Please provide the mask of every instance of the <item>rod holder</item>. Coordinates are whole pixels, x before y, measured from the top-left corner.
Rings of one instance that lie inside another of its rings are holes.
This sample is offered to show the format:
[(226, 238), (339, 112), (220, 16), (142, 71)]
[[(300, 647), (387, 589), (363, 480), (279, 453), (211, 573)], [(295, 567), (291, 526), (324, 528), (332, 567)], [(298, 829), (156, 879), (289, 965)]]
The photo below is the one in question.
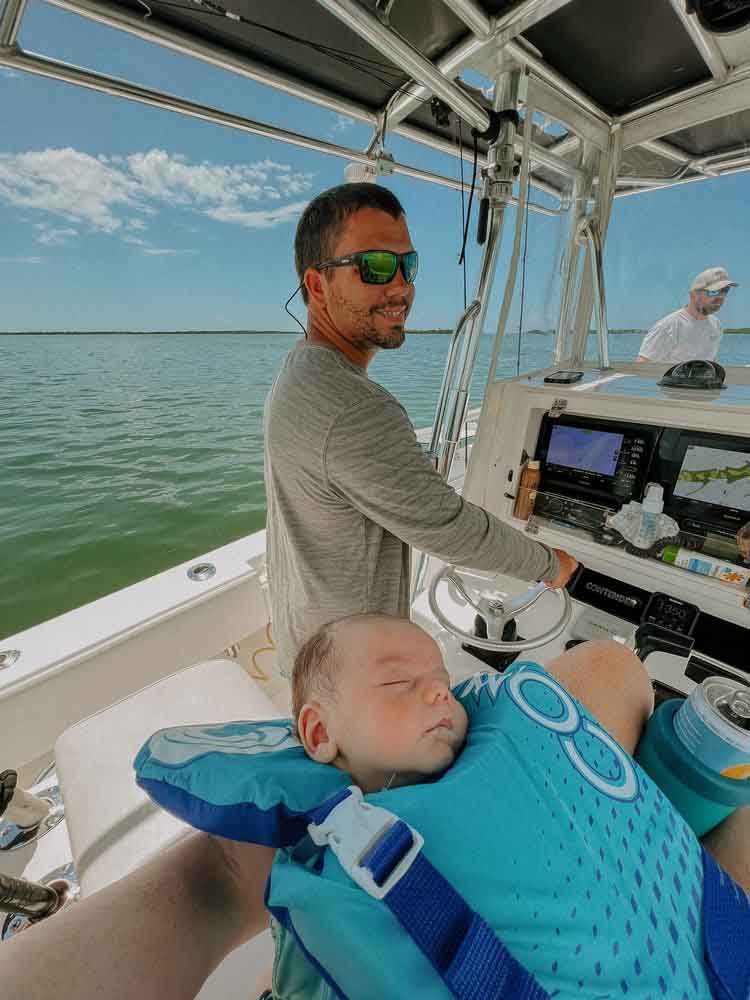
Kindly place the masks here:
[(65, 812), (59, 785), (53, 784), (43, 787), (36, 785), (33, 793), (18, 786), (18, 776), (15, 770), (9, 769), (0, 772), (0, 852), (16, 850), (42, 837), (53, 829), (64, 819)]

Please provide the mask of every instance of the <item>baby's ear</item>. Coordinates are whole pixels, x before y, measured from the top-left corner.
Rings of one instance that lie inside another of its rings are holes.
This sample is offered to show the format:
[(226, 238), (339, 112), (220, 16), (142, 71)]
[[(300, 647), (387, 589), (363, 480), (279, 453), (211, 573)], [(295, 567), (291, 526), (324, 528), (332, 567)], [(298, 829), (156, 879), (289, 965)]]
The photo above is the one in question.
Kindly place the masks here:
[(329, 733), (324, 716), (322, 706), (315, 701), (304, 705), (298, 715), (297, 726), (300, 739), (308, 756), (320, 763), (329, 764), (333, 762), (338, 755), (338, 746)]

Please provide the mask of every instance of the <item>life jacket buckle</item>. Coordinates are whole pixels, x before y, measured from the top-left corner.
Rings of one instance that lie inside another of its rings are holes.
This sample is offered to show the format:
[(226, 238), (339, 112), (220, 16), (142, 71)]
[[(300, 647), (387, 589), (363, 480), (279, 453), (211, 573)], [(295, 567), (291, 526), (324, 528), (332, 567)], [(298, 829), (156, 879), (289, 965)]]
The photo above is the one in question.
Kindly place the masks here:
[(409, 869), (425, 843), (421, 835), (392, 812), (364, 801), (361, 790), (355, 786), (348, 786), (349, 794), (342, 798), (319, 823), (311, 822), (307, 829), (315, 845), (329, 847), (352, 880), (374, 898), (381, 899), (391, 890)]

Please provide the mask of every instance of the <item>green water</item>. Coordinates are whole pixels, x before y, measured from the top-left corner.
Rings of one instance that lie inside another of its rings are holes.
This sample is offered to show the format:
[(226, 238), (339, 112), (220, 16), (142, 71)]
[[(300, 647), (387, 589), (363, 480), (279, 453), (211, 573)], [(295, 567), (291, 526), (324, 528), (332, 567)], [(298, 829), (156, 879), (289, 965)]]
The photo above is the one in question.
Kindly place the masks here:
[[(254, 334), (106, 334), (0, 335), (0, 638), (9, 635), (264, 527), (265, 511), (262, 459), (262, 412), (264, 397), (296, 335)], [(444, 335), (412, 336), (399, 352), (382, 352), (369, 371), (404, 403), (416, 427), (431, 425), (449, 341)], [(522, 342), (521, 370), (550, 363), (551, 337), (531, 335)], [(480, 403), (493, 339), (482, 337), (471, 405)], [(725, 338), (738, 362), (750, 363), (749, 337)], [(638, 335), (617, 337), (617, 356), (632, 357), (641, 339)], [(516, 340), (508, 336), (504, 346), (503, 372), (516, 372)]]

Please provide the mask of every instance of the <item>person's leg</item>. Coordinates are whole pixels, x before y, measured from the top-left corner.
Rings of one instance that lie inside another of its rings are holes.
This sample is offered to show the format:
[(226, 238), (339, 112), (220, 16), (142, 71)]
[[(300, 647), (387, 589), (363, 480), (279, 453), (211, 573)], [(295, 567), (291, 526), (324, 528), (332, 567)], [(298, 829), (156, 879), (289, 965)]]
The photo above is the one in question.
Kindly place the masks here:
[(653, 711), (653, 687), (644, 666), (635, 654), (621, 644), (610, 640), (593, 640), (578, 645), (546, 664), (545, 669), (558, 680), (570, 694), (580, 701), (629, 754), (633, 754), (645, 724)]
[(229, 952), (267, 927), (269, 917), (264, 905), (264, 887), (275, 854), (271, 848), (230, 842), (201, 833), (184, 839), (132, 873), (0, 945), (0, 996), (31, 1000), (58, 1000), (62, 997), (85, 1000), (102, 997), (113, 1000), (192, 1000), (205, 980)]
[[(639, 659), (621, 644), (608, 640), (594, 640), (577, 646), (545, 665), (545, 669), (559, 680), (619, 742), (627, 752), (633, 754), (643, 728), (653, 709), (653, 690), (645, 668)], [(702, 843), (720, 865), (746, 892), (750, 892), (750, 807), (736, 810), (702, 839)]]

